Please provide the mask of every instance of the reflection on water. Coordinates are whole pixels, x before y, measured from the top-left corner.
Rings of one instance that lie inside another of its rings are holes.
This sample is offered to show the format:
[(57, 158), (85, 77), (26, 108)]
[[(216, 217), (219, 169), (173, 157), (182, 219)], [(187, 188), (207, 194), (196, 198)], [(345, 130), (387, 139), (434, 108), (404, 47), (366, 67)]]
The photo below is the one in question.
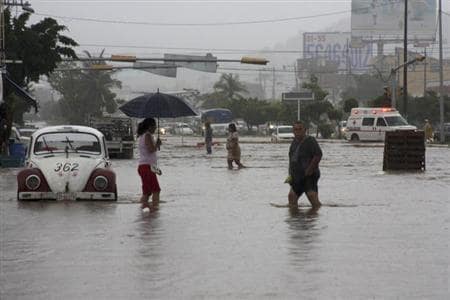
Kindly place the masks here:
[[(142, 213), (139, 207), (140, 185), (135, 160), (113, 160), (117, 175), (119, 196), (118, 202), (16, 202), (16, 170), (0, 169), (0, 264), (0, 299), (249, 299), (325, 299), (418, 298), (448, 299), (448, 209), (448, 200), (450, 176), (450, 150), (445, 148), (427, 149), (427, 171), (422, 173), (395, 173), (382, 171), (383, 147), (357, 147), (336, 143), (321, 143), (324, 157), (321, 163), (322, 176), (319, 182), (320, 199), (324, 205), (316, 212), (311, 211), (305, 195), (300, 198), (300, 208), (293, 210), (286, 208), (289, 186), (283, 183), (286, 176), (288, 144), (241, 144), (242, 161), (248, 168), (231, 172), (226, 169), (226, 149), (217, 146), (211, 156), (205, 156), (203, 148), (180, 147), (180, 140), (167, 138), (161, 152), (160, 163), (163, 173), (159, 178), (162, 190), (160, 210), (154, 213)], [(202, 138), (186, 138), (183, 143), (195, 145)]]
[(303, 268), (306, 262), (318, 262), (317, 254), (313, 249), (318, 246), (315, 243), (320, 232), (316, 227), (316, 222), (319, 215), (318, 211), (314, 209), (294, 208), (290, 207), (289, 209), (289, 217), (285, 220), (288, 225), (290, 241), (289, 250), (289, 255), (293, 265)]

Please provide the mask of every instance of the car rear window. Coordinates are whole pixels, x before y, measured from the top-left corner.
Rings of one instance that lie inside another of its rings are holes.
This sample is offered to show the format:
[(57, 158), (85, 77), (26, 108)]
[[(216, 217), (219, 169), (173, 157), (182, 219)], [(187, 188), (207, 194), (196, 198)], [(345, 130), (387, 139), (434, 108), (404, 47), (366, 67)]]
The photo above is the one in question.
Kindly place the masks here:
[(291, 127), (279, 127), (278, 130), (279, 133), (293, 133), (293, 128)]
[(65, 152), (73, 152), (77, 153), (79, 152), (93, 154), (101, 154), (101, 149), (99, 139), (95, 135), (87, 133), (72, 133), (57, 132), (55, 133), (46, 133), (38, 136), (34, 144), (34, 154), (43, 154)]

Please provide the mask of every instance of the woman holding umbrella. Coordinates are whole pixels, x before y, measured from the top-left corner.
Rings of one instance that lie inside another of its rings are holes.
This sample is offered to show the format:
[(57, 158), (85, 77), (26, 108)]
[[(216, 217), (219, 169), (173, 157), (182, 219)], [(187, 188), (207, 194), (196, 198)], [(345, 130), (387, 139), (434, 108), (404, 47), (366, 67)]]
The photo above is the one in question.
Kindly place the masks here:
[[(157, 152), (161, 144), (159, 137), (155, 142), (154, 134), (156, 129), (156, 122), (154, 118), (147, 118), (139, 123), (137, 131), (138, 137), (138, 147), (140, 155), (138, 168), (138, 172), (142, 181), (142, 195), (140, 200), (142, 209), (148, 208), (150, 211), (154, 211), (158, 209), (160, 192), (161, 191), (156, 174), (160, 175), (161, 171), (157, 167)], [(152, 195), (152, 205), (150, 206), (148, 202), (150, 195)]]

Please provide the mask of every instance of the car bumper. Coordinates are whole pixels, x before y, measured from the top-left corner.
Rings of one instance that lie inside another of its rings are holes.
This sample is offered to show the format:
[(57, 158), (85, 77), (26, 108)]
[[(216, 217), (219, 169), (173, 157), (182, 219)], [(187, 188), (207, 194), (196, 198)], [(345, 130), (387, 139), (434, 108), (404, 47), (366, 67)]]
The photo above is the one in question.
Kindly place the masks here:
[(115, 193), (107, 192), (81, 192), (65, 193), (43, 192), (18, 192), (18, 200), (78, 200), (116, 200), (116, 196)]

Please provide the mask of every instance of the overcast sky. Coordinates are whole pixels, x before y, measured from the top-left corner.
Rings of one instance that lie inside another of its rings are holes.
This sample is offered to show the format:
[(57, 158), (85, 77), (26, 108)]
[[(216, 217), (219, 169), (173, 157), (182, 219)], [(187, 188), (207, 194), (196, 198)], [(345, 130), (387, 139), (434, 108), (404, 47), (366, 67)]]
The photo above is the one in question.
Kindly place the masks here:
[[(96, 49), (105, 47), (109, 51), (151, 53), (159, 50), (148, 48), (128, 48), (128, 50), (109, 47), (109, 45), (138, 46), (161, 48), (170, 47), (210, 49), (259, 49), (285, 42), (288, 38), (298, 35), (299, 31), (318, 31), (344, 18), (350, 18), (351, 0), (277, 1), (155, 1), (148, 0), (134, 1), (63, 1), (47, 1), (29, 0), (35, 12), (32, 19), (33, 23), (48, 14), (57, 19), (59, 23), (66, 25), (70, 31), (67, 35), (73, 37), (83, 48)], [(199, 24), (247, 22), (290, 18), (309, 17), (309, 18), (278, 22), (206, 26), (174, 26), (168, 24)], [(310, 17), (335, 12), (337, 14), (320, 17)], [(81, 20), (76, 18), (88, 18), (99, 22)], [(87, 45), (99, 45), (92, 48)], [(167, 25), (150, 25), (156, 23)], [(133, 21), (140, 24), (131, 24)]]
[[(30, 21), (34, 23), (48, 16), (57, 20), (59, 24), (65, 25), (69, 30), (65, 34), (76, 40), (80, 45), (78, 52), (85, 49), (95, 54), (105, 48), (106, 54), (132, 54), (142, 57), (162, 57), (162, 53), (172, 53), (185, 54), (192, 53), (203, 54), (210, 52), (220, 58), (237, 58), (253, 53), (245, 50), (273, 49), (275, 45), (284, 45), (291, 50), (301, 50), (300, 37), (301, 33), (336, 29), (343, 31), (350, 31), (351, 0), (241, 1), (216, 1), (212, 0), (194, 1), (178, 1), (166, 0), (162, 1), (144, 0), (139, 1), (127, 0), (118, 1), (84, 0), (28, 0), (35, 11)], [(293, 53), (287, 62), (283, 61), (277, 65), (292, 64), (300, 54)], [(446, 13), (450, 10), (450, 1), (443, 0), (443, 9)], [(225, 49), (234, 49), (233, 54), (227, 55)], [(276, 62), (281, 53), (276, 57), (272, 57), (272, 62)], [(248, 23), (226, 25), (223, 23)], [(450, 19), (449, 15), (445, 14), (444, 18)], [(279, 19), (292, 19), (283, 21)]]

